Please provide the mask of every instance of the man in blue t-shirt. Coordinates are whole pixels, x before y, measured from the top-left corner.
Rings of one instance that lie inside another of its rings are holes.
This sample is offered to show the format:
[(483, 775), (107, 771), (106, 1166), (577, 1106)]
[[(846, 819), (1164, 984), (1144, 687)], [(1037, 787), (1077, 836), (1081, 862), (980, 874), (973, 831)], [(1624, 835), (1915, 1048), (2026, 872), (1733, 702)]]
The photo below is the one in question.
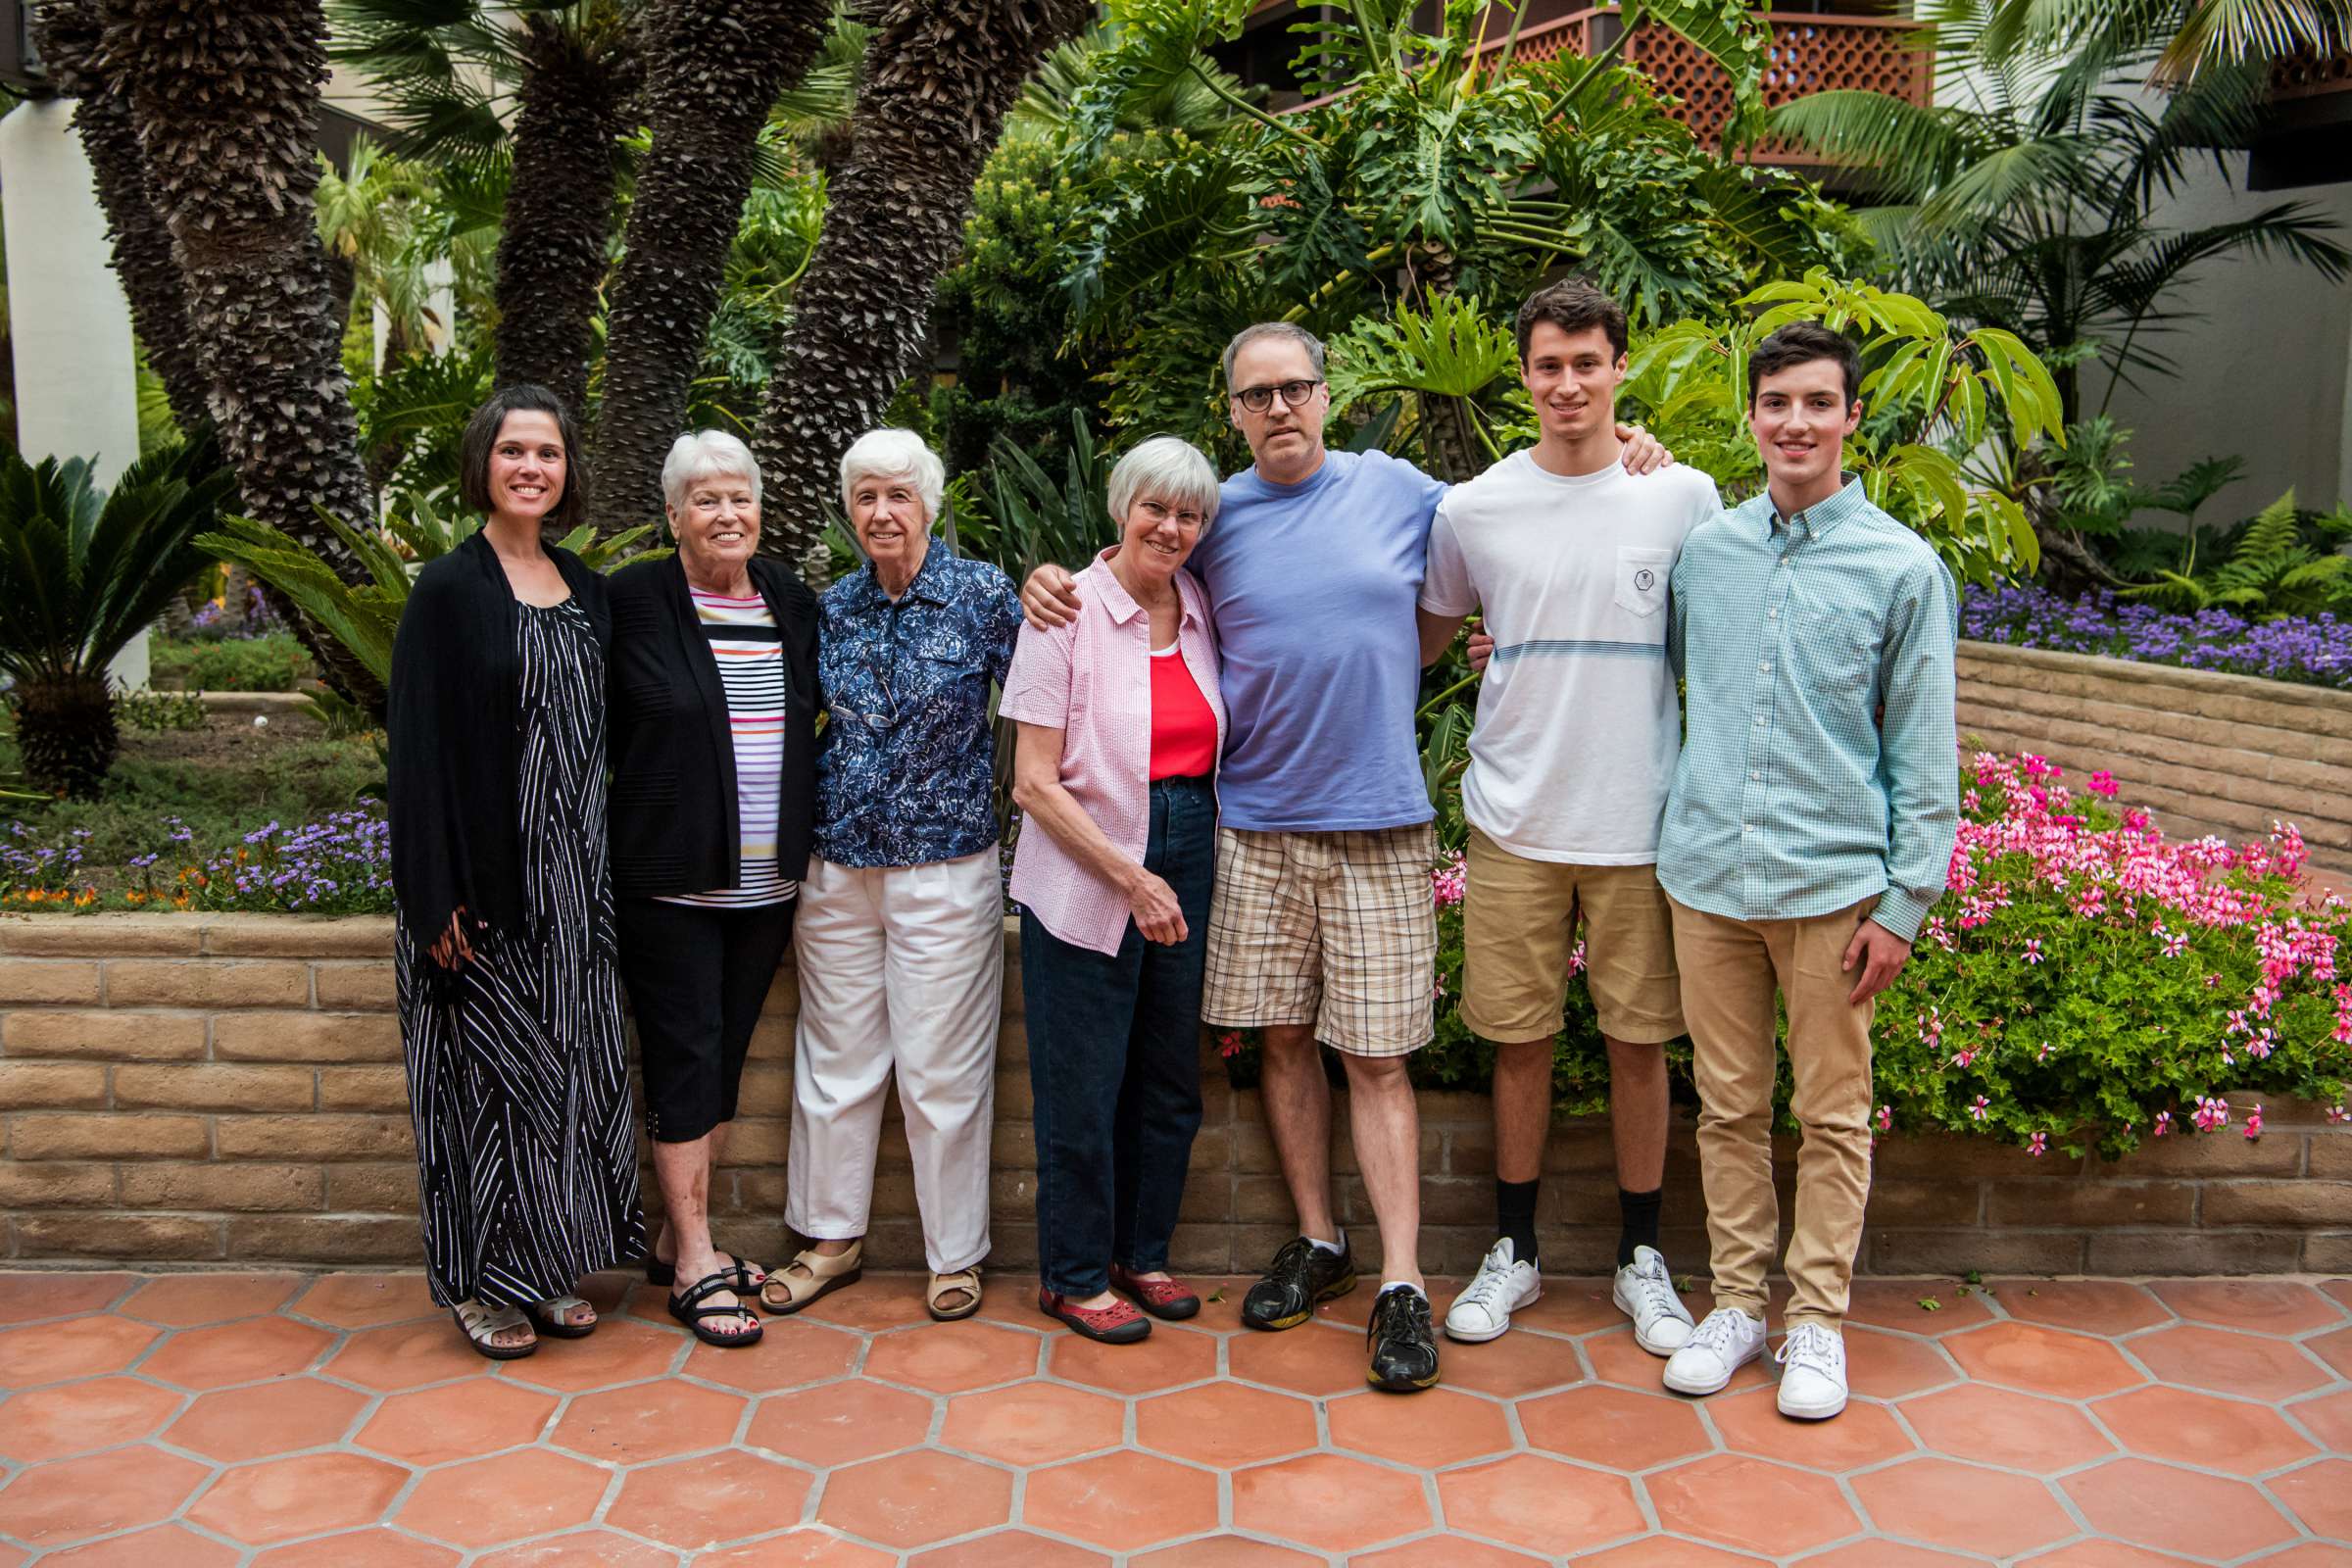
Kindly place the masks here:
[[(1440, 1363), (1418, 1258), (1418, 1118), (1405, 1058), (1431, 1039), (1437, 932), (1430, 877), (1437, 857), (1414, 725), (1421, 667), (1416, 612), (1431, 520), (1446, 486), (1390, 456), (1327, 451), (1323, 345), (1300, 326), (1273, 321), (1245, 328), (1223, 356), (1231, 420), (1251, 446), (1253, 466), (1224, 481), (1218, 520), (1188, 563), (1209, 594), (1230, 728), (1219, 775), (1219, 849), (1209, 924), (1203, 1017), (1213, 1027), (1259, 1031), (1263, 1103), (1301, 1227), (1245, 1297), (1241, 1320), (1253, 1329), (1286, 1329), (1307, 1321), (1316, 1303), (1353, 1289), (1356, 1265), (1332, 1202), (1329, 1163), (1330, 1095), (1315, 1042), (1332, 1045), (1346, 1062), (1353, 1148), (1381, 1239), (1383, 1283), (1369, 1320), (1370, 1383), (1399, 1393), (1435, 1385)], [(1050, 564), (1032, 573), (1022, 599), (1033, 624), (1064, 623), (1078, 605), (1067, 571)], [(1660, 459), (1654, 443), (1642, 436), (1628, 463), (1643, 471)]]

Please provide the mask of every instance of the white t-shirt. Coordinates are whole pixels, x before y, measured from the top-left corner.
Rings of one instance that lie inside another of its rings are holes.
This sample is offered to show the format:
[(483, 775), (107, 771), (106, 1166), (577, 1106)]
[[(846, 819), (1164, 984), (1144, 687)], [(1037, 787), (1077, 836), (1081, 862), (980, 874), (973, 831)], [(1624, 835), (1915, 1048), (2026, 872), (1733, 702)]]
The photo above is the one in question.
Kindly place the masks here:
[(1635, 477), (1619, 465), (1572, 478), (1547, 472), (1524, 450), (1447, 493), (1436, 511), (1420, 606), (1434, 613), (1458, 617), (1481, 610), (1497, 646), (1480, 690), (1463, 789), (1465, 817), (1499, 846), (1528, 859), (1604, 865), (1655, 863), (1662, 813), (1680, 751), (1679, 710), (1666, 653), (1669, 575), (1687, 535), (1722, 509), (1711, 476), (1682, 465)]

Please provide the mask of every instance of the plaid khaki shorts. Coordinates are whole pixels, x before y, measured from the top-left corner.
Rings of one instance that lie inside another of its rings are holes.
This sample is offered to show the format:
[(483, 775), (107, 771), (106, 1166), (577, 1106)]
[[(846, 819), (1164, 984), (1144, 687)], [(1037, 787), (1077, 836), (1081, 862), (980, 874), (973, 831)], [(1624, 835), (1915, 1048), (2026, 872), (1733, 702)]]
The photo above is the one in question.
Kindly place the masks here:
[(1312, 1025), (1316, 1039), (1353, 1056), (1396, 1056), (1411, 1053), (1432, 1040), (1437, 926), (1431, 884), (1435, 841), (1432, 827), (1424, 824), (1374, 831), (1263, 832), (1219, 828), (1216, 879), (1208, 926), (1203, 1017), (1214, 1028)]

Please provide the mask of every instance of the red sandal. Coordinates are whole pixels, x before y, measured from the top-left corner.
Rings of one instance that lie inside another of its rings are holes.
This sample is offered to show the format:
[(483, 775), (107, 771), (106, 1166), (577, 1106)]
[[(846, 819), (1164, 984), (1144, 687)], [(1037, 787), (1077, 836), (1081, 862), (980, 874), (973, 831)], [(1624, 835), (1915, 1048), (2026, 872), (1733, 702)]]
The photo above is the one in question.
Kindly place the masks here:
[(1064, 1295), (1041, 1287), (1038, 1299), (1041, 1312), (1064, 1323), (1081, 1336), (1102, 1343), (1118, 1345), (1137, 1343), (1151, 1333), (1151, 1323), (1126, 1300), (1115, 1300), (1109, 1305), (1098, 1309), (1073, 1305)]
[(1135, 1299), (1146, 1311), (1163, 1320), (1178, 1321), (1195, 1317), (1202, 1307), (1200, 1299), (1192, 1289), (1174, 1280), (1141, 1280), (1126, 1268), (1113, 1264), (1109, 1270), (1110, 1288)]

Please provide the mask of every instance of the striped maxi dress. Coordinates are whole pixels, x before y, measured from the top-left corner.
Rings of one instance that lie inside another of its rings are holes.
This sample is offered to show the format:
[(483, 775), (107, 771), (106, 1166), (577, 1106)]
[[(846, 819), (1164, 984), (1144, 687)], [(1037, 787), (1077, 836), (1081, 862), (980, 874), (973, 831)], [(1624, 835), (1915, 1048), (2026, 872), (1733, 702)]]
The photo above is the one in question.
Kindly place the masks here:
[(423, 1244), (434, 1300), (514, 1304), (567, 1295), (585, 1273), (645, 1255), (633, 1114), (625, 1059), (607, 839), (606, 749), (603, 660), (592, 627), (575, 601), (549, 608), (517, 605), (521, 930), (472, 936), (473, 958), (449, 975), (424, 951), (438, 934), (399, 930), (396, 951), (399, 995), (419, 1166)]

